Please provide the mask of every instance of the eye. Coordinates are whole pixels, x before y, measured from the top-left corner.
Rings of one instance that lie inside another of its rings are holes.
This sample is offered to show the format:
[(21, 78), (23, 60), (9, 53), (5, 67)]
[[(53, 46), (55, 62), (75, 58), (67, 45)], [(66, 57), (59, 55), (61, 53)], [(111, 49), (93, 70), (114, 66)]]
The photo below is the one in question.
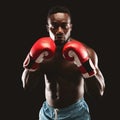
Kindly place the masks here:
[(60, 23), (54, 22), (51, 23), (51, 28), (54, 29), (58, 29), (60, 27), (63, 29), (68, 29), (70, 26), (70, 24), (65, 22), (64, 24), (64, 22), (59, 24)]
[(65, 23), (62, 23), (61, 26), (63, 29), (68, 29), (69, 25), (70, 24)]
[(59, 26), (60, 25), (55, 22), (52, 23), (52, 28), (55, 29), (57, 29)]

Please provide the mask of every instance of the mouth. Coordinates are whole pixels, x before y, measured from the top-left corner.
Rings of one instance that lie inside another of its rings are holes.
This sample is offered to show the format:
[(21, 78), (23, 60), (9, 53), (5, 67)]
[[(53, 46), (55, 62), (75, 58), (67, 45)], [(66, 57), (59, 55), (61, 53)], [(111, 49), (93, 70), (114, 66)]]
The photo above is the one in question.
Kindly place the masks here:
[(62, 36), (58, 35), (57, 37), (56, 35), (56, 40), (63, 40), (65, 38)]
[(61, 45), (65, 42), (65, 38), (64, 35), (60, 34), (57, 34), (55, 38), (55, 41), (56, 45)]

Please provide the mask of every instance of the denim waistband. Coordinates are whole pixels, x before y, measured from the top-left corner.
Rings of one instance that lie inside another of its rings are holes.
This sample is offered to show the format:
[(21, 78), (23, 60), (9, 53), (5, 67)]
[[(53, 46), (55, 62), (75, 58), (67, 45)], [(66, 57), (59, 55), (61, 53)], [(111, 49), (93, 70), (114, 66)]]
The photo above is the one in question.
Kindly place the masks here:
[(82, 98), (80, 99), (76, 102), (72, 104), (67, 107), (63, 108), (55, 108), (51, 106), (46, 102), (48, 101), (45, 101), (44, 105), (45, 104), (48, 109), (49, 107), (49, 110), (54, 112), (56, 110), (59, 112), (65, 112), (69, 110), (70, 111), (76, 108), (77, 107), (81, 107), (79, 106), (83, 104), (84, 101), (85, 103), (84, 98)]

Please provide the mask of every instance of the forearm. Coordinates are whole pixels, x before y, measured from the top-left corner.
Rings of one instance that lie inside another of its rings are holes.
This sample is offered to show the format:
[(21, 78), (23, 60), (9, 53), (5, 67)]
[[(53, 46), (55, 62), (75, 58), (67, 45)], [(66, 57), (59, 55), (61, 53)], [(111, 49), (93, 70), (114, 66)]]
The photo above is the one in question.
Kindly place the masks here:
[(101, 97), (104, 93), (105, 87), (105, 81), (103, 76), (100, 70), (97, 70), (97, 74), (95, 75), (96, 81), (98, 85), (97, 84)]
[(44, 76), (42, 72), (38, 69), (37, 71), (31, 72), (27, 69), (24, 69), (22, 76), (22, 78), (23, 88), (27, 91), (29, 91), (35, 89), (35, 87), (40, 86), (44, 86)]
[(28, 81), (29, 75), (29, 71), (27, 69), (23, 69), (25, 70), (23, 71), (21, 79), (22, 79), (23, 88), (25, 89), (26, 86)]
[(100, 70), (97, 70), (96, 76), (95, 74), (94, 76), (87, 79), (85, 79), (86, 84), (86, 88), (87, 92), (94, 95), (95, 96), (103, 96), (105, 88), (105, 81), (103, 76)]

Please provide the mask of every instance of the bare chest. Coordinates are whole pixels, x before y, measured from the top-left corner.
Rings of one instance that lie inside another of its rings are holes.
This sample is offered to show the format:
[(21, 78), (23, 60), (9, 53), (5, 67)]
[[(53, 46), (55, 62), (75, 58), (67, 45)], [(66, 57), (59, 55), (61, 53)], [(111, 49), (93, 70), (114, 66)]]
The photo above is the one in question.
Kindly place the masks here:
[(78, 84), (79, 81), (81, 77), (81, 74), (79, 70), (75, 64), (73, 62), (65, 60), (64, 58), (59, 56), (60, 57), (55, 57), (50, 60), (44, 62), (41, 66), (41, 68), (44, 73), (45, 75), (46, 73), (49, 82), (52, 83), (54, 81), (55, 81), (60, 84), (61, 82), (63, 87), (63, 83), (68, 85), (68, 83), (71, 84)]

